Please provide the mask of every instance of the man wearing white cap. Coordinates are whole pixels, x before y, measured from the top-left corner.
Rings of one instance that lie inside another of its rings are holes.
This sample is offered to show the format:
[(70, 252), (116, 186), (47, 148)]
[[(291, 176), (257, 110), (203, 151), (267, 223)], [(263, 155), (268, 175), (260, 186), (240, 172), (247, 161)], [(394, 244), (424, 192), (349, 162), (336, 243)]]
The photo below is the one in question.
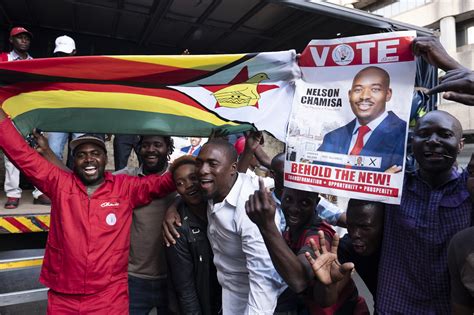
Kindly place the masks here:
[(64, 35), (63, 36), (57, 37), (55, 41), (55, 48), (53, 54), (57, 57), (74, 56), (76, 53), (76, 47), (75, 42), (71, 37)]
[[(56, 38), (55, 43), (55, 48), (53, 52), (55, 57), (65, 57), (74, 56), (76, 53), (76, 48), (75, 41), (69, 36), (64, 35)], [(67, 142), (69, 137), (69, 133), (57, 132), (48, 132), (48, 138), (49, 144), (51, 149), (57, 157), (61, 160), (63, 159), (63, 155), (64, 147)], [(78, 137), (82, 135), (82, 133), (72, 133), (72, 139), (76, 139)], [(68, 156), (68, 163), (65, 163), (70, 167), (73, 158)]]

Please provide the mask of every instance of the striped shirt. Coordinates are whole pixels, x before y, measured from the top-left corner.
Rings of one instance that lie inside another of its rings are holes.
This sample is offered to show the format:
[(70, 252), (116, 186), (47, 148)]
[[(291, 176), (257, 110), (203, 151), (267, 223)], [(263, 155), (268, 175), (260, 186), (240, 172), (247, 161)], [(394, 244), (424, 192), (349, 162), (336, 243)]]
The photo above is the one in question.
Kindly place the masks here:
[(383, 243), (378, 277), (377, 300), (377, 310), (379, 314), (450, 314), (449, 289), (449, 278), (447, 262), (447, 249), (449, 242), (453, 235), (471, 225), (472, 205), (466, 185), (468, 175), (466, 171), (459, 173), (453, 168), (450, 181), (438, 188), (433, 188), (423, 181), (417, 173), (407, 174), (400, 206), (388, 205), (385, 212), (385, 221)]

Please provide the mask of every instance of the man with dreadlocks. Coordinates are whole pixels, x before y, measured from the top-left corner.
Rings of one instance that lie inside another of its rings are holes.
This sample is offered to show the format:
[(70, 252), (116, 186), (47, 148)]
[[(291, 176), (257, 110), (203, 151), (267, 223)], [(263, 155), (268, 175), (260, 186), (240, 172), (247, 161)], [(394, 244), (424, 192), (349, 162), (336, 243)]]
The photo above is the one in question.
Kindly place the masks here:
[[(168, 305), (166, 260), (161, 228), (164, 215), (167, 208), (174, 199), (175, 193), (172, 193), (163, 198), (154, 199), (149, 205), (135, 209), (132, 220), (129, 262), (128, 270), (129, 276), (130, 314), (147, 314), (152, 308), (156, 307), (159, 314), (167, 314)], [(136, 176), (146, 176), (152, 174), (163, 174), (167, 172), (169, 158), (174, 149), (173, 140), (167, 136), (146, 135), (140, 138), (138, 154), (143, 164), (139, 167), (133, 167), (125, 168), (115, 173)]]

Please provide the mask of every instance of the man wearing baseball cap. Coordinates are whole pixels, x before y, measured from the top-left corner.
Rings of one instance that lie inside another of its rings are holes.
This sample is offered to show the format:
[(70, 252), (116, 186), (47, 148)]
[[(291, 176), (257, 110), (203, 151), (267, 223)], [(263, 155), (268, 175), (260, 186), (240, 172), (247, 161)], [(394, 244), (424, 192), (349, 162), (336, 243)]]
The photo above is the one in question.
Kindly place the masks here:
[(2, 53), (0, 56), (0, 61), (9, 61), (24, 60), (33, 59), (28, 53), (30, 46), (32, 37), (32, 33), (26, 29), (22, 27), (15, 27), (11, 29), (10, 34), (9, 41), (12, 46), (12, 50), (8, 53)]
[[(74, 39), (66, 35), (56, 37), (55, 44), (55, 48), (53, 52), (55, 57), (70, 57), (76, 55), (76, 45)], [(68, 141), (70, 134), (62, 132), (48, 132), (48, 139), (49, 145), (51, 149), (59, 160), (63, 161), (63, 155), (64, 147)], [(72, 155), (69, 151), (66, 164), (68, 167), (72, 167)], [(72, 140), (84, 134), (80, 133), (72, 133)]]
[[(4, 152), (27, 177), (31, 182), (51, 197), (52, 204), (51, 208), (50, 229), (40, 277), (40, 281), (49, 288), (48, 295), (48, 314), (75, 314), (79, 312), (86, 314), (128, 314), (129, 307), (128, 290), (128, 276), (127, 272), (130, 242), (130, 229), (133, 209), (139, 206), (148, 204), (155, 198), (163, 197), (176, 189), (168, 171), (164, 175), (152, 174), (141, 177), (135, 177), (124, 175), (113, 175), (105, 170), (107, 159), (106, 147), (103, 140), (93, 135), (86, 134), (72, 141), (70, 145), (73, 152), (74, 162), (73, 171), (61, 168), (49, 162), (27, 144), (15, 128), (5, 112), (0, 108), (0, 147)], [(47, 152), (48, 157), (55, 154)]]
[[(9, 41), (12, 46), (12, 50), (8, 53), (2, 53), (0, 56), (0, 61), (13, 61), (34, 59), (28, 53), (33, 35), (30, 31), (23, 27), (13, 27), (10, 32), (10, 36)], [(13, 209), (17, 208), (22, 194), (22, 190), (19, 186), (20, 182), (20, 171), (5, 157), (5, 177), (4, 188), (7, 198), (5, 205), (5, 209)], [(42, 193), (42, 192), (35, 188), (33, 192), (34, 202), (36, 204), (50, 204), (49, 198)]]
[(74, 56), (76, 53), (76, 48), (75, 41), (70, 37), (66, 35), (64, 35), (56, 38), (55, 43), (54, 55), (58, 57), (67, 56)]

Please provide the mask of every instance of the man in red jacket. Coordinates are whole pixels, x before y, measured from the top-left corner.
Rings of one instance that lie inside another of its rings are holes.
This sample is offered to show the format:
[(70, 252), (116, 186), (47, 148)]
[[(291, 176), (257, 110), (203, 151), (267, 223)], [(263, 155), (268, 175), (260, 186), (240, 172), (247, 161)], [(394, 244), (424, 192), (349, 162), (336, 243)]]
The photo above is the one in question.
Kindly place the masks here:
[(128, 300), (127, 271), (130, 240), (130, 227), (132, 216), (132, 209), (151, 202), (153, 198), (162, 197), (175, 190), (170, 174), (135, 177), (124, 175), (114, 176), (105, 170), (107, 155), (104, 142), (98, 138), (86, 135), (71, 142), (74, 158), (74, 167), (72, 173), (48, 162), (33, 149), (29, 147), (17, 131), (4, 111), (0, 108), (0, 147), (11, 160), (29, 179), (33, 184), (50, 196), (52, 202), (50, 228), (40, 279), (50, 289), (48, 293), (48, 314), (128, 314)]

